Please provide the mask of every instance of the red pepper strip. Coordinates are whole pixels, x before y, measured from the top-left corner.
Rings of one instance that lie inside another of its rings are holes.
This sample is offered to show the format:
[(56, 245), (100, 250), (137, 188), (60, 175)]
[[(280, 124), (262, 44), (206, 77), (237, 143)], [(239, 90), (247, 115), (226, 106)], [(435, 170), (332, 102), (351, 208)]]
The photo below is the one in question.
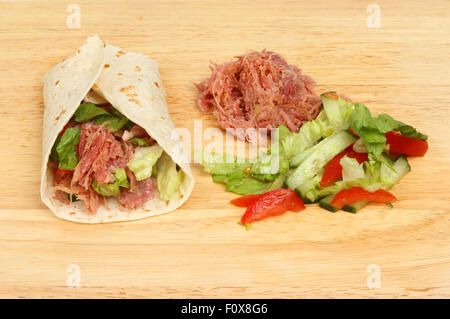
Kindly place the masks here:
[(360, 164), (368, 160), (368, 153), (360, 153), (353, 151), (355, 150), (349, 150), (346, 155), (351, 158), (353, 158), (357, 160), (359, 164)]
[(390, 144), (390, 151), (399, 153), (411, 156), (424, 156), (428, 149), (428, 144), (426, 141), (415, 139), (401, 135), (401, 133), (397, 132), (389, 132), (385, 134), (387, 140), (387, 144)]
[(324, 169), (324, 173), (319, 187), (324, 187), (328, 186), (332, 184), (336, 181), (341, 179), (342, 175), (342, 166), (340, 165), (340, 161), (343, 156), (347, 155), (348, 157), (356, 159), (360, 164), (363, 162), (368, 160), (368, 153), (359, 153), (355, 152), (352, 148), (353, 144), (345, 150), (339, 154), (334, 157), (331, 161), (327, 163)]
[(55, 171), (56, 175), (61, 176), (63, 176), (67, 174), (72, 174), (73, 171), (69, 170), (65, 170), (63, 169), (57, 168), (56, 173)]
[(320, 185), (320, 187), (325, 187), (330, 185), (341, 178), (342, 176), (342, 167), (340, 164), (340, 160), (344, 157), (345, 153), (345, 151), (337, 155), (325, 165), (324, 171)]
[(69, 122), (64, 126), (63, 130), (57, 135), (61, 136), (65, 133), (66, 129), (70, 126), (70, 122)]
[(293, 190), (287, 189), (277, 189), (261, 195), (248, 206), (246, 211), (240, 220), (243, 225), (249, 224), (255, 221), (263, 219), (268, 217), (282, 214), (289, 210), (296, 212), (298, 212), (305, 209), (305, 205), (299, 196)]
[(253, 201), (263, 195), (246, 195), (248, 196), (243, 196), (230, 201), (231, 204), (238, 207), (248, 207)]
[(331, 202), (331, 205), (339, 209), (346, 205), (350, 205), (358, 201), (367, 201), (371, 202), (384, 203), (386, 204), (391, 203), (397, 200), (395, 196), (388, 192), (384, 190), (378, 190), (374, 192), (370, 192), (366, 190), (361, 187), (352, 187), (352, 188), (340, 191), (341, 192), (337, 193)]

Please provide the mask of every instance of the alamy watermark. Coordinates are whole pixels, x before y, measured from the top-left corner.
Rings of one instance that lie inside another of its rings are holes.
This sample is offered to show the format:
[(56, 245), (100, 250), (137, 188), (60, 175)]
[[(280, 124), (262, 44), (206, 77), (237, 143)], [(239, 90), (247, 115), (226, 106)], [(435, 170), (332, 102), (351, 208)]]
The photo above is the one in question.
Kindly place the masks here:
[(368, 28), (380, 28), (381, 26), (381, 9), (379, 5), (375, 4), (371, 4), (369, 5), (368, 5), (366, 10), (369, 15), (368, 16), (366, 20), (366, 24)]
[(66, 272), (69, 273), (66, 282), (67, 287), (72, 288), (80, 288), (81, 286), (81, 269), (79, 265), (77, 264), (69, 264), (67, 268)]

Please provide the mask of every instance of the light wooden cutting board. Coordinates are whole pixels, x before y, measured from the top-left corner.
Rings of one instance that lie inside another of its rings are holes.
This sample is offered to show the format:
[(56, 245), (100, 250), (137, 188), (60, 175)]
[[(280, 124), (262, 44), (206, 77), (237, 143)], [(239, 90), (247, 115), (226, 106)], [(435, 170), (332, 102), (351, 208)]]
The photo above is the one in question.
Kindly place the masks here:
[[(368, 28), (368, 1), (296, 1), (109, 1), (76, 1), (81, 11), (80, 28), (68, 28), (71, 1), (0, 1), (0, 297), (374, 297), (450, 297), (450, 149), (449, 145), (450, 91), (450, 1), (375, 1), (381, 10), (381, 28)], [(194, 119), (203, 119), (203, 128), (214, 127), (214, 121), (197, 110), (194, 83), (209, 75), (209, 60), (222, 63), (250, 49), (261, 50), (265, 48), (279, 52), (292, 64), (298, 65), (318, 82), (317, 93), (333, 88), (378, 112), (386, 112), (428, 134), (430, 148), (425, 158), (410, 159), (412, 171), (392, 190), (399, 200), (390, 211), (383, 206), (371, 205), (356, 215), (343, 212), (333, 214), (313, 206), (298, 214), (292, 213), (258, 222), (249, 232), (236, 224), (244, 210), (230, 206), (229, 200), (236, 196), (228, 193), (197, 166), (192, 166), (197, 182), (192, 196), (182, 208), (170, 214), (134, 222), (99, 225), (82, 225), (59, 220), (40, 202), (39, 191), (42, 117), (43, 113), (42, 76), (94, 33), (108, 43), (148, 55), (159, 63), (170, 112), (177, 126), (192, 129)], [(77, 273), (81, 288), (69, 288), (66, 283), (77, 283)]]

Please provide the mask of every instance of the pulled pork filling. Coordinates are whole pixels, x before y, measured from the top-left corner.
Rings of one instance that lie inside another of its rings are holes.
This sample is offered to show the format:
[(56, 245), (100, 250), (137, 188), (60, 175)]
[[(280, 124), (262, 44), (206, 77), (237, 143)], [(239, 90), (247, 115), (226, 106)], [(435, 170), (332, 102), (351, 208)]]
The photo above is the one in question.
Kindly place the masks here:
[[(302, 124), (315, 118), (321, 110), (321, 98), (313, 92), (314, 81), (297, 67), (289, 64), (278, 54), (265, 50), (261, 52), (253, 51), (238, 57), (236, 61), (211, 66), (212, 76), (195, 85), (199, 91), (198, 106), (203, 113), (212, 113), (215, 117), (219, 126), (223, 129), (230, 128), (238, 129), (259, 128), (273, 129), (283, 124), (292, 131), (298, 132)], [(235, 134), (241, 138), (249, 138), (247, 134), (241, 135), (238, 130)]]
[(54, 171), (53, 183), (55, 190), (55, 199), (68, 204), (75, 200), (82, 200), (86, 207), (91, 213), (95, 213), (101, 204), (107, 207), (106, 197), (96, 191), (93, 186), (94, 181), (99, 184), (109, 184), (115, 181), (115, 172), (119, 169), (124, 169), (130, 187), (126, 188), (120, 187), (120, 195), (117, 197), (120, 205), (129, 209), (134, 209), (142, 206), (145, 202), (153, 197), (156, 189), (155, 182), (152, 177), (137, 182), (135, 175), (127, 166), (138, 146), (130, 142), (131, 138), (137, 137), (146, 141), (147, 145), (156, 143), (146, 132), (143, 128), (130, 122), (128, 129), (122, 128), (115, 133), (107, 127), (108, 121), (98, 125), (92, 120), (78, 124), (73, 118), (60, 134), (61, 136), (67, 128), (75, 128), (79, 130), (79, 141), (75, 148), (76, 155), (78, 162), (73, 170), (60, 169), (57, 162), (49, 162), (50, 169)]

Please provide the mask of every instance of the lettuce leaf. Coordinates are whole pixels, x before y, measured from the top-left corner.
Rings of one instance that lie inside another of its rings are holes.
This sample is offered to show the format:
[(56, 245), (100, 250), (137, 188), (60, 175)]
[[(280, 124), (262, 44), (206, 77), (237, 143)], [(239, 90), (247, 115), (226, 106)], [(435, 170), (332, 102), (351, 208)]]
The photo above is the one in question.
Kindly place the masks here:
[(94, 179), (92, 186), (95, 191), (101, 195), (109, 197), (112, 196), (119, 196), (120, 194), (120, 187), (129, 188), (130, 188), (130, 185), (124, 168), (121, 168), (116, 171), (114, 175), (115, 179), (113, 183), (105, 184), (100, 184)]
[(161, 199), (167, 201), (171, 199), (176, 191), (180, 187), (182, 175), (182, 171), (177, 169), (177, 165), (170, 157), (167, 153), (163, 152), (163, 153), (156, 163), (157, 168), (156, 181), (157, 186), (159, 193)]
[(61, 138), (56, 148), (56, 151), (58, 155), (59, 165), (59, 169), (70, 170), (74, 170), (78, 162), (77, 155), (75, 150), (75, 146), (78, 145), (79, 141), (80, 130), (73, 128), (67, 128)]
[(131, 137), (130, 142), (133, 144), (137, 146), (149, 146), (149, 143), (143, 138), (132, 138)]
[(78, 108), (74, 115), (74, 118), (76, 122), (85, 122), (91, 120), (91, 119), (100, 115), (105, 114), (109, 115), (109, 112), (102, 108), (98, 107), (93, 103), (82, 103)]
[(361, 137), (368, 152), (373, 154), (377, 158), (385, 149), (386, 140), (385, 133), (392, 131), (399, 131), (402, 135), (418, 139), (426, 140), (427, 136), (419, 132), (414, 128), (394, 119), (387, 114), (381, 114), (377, 116), (373, 116), (367, 107), (362, 104), (356, 104), (355, 109), (350, 118), (350, 127), (355, 133)]
[(353, 181), (357, 179), (365, 178), (365, 173), (363, 165), (363, 163), (359, 164), (357, 160), (353, 158), (351, 158), (345, 155), (345, 156), (341, 158), (340, 163), (342, 167), (342, 179), (344, 182)]
[(137, 181), (143, 180), (150, 177), (153, 171), (153, 167), (162, 154), (163, 150), (158, 144), (154, 144), (156, 145), (136, 149), (133, 157), (127, 165), (131, 171), (135, 174)]
[(109, 122), (104, 127), (112, 129), (112, 132), (115, 133), (118, 131), (130, 121), (125, 117), (124, 116), (120, 117), (108, 114), (103, 114), (96, 117), (96, 123), (99, 124), (104, 124), (102, 123)]

